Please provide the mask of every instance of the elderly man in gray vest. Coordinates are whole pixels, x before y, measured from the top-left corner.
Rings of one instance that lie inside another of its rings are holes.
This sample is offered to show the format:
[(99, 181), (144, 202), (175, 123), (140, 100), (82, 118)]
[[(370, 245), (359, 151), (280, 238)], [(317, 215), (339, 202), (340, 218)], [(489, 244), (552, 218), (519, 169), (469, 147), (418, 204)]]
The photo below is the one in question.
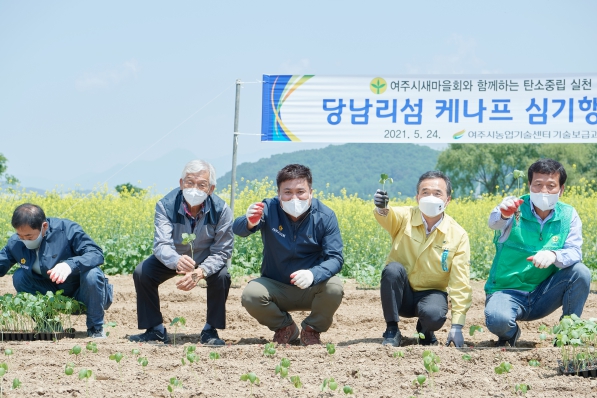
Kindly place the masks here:
[[(226, 322), (226, 311), (225, 306), (230, 286), (230, 277), (226, 265), (227, 260), (231, 257), (233, 246), (232, 211), (223, 200), (213, 193), (216, 183), (216, 174), (212, 165), (200, 160), (193, 160), (185, 165), (180, 181), (180, 187), (173, 190), (156, 204), (153, 254), (137, 266), (133, 275), (137, 297), (138, 328), (147, 330), (141, 334), (129, 336), (129, 341), (140, 342), (169, 342), (167, 331), (163, 324), (158, 291), (159, 285), (179, 274), (185, 275), (176, 282), (177, 288), (184, 291), (191, 291), (201, 279), (205, 279), (207, 284), (207, 315), (206, 323), (201, 333), (200, 342), (205, 345), (225, 345), (215, 329), (224, 329)], [(189, 244), (183, 244), (183, 234), (195, 234), (195, 239)]]

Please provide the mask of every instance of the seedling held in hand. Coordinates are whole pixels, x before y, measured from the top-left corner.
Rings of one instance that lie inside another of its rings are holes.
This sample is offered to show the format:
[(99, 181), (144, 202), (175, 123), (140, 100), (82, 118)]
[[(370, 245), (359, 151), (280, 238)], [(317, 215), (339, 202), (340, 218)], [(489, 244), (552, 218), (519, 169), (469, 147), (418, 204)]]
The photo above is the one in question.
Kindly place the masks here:
[(182, 233), (181, 235), (182, 239), (182, 244), (185, 245), (190, 245), (191, 254), (191, 258), (194, 259), (193, 250), (193, 246), (192, 242), (196, 239), (196, 235), (192, 233), (190, 234), (186, 233)]
[(275, 355), (276, 351), (275, 347), (275, 343), (266, 343), (264, 347), (263, 356), (269, 357), (273, 357)]
[(518, 192), (522, 192), (520, 190), (520, 186), (521, 180), (524, 176), (525, 175), (524, 171), (518, 170), (514, 170), (513, 173), (513, 178), (517, 180), (518, 184)]
[(187, 326), (186, 325), (186, 318), (182, 317), (176, 317), (171, 321), (170, 326), (174, 326), (175, 330), (174, 331), (174, 335), (173, 344), (176, 345), (176, 340), (177, 330), (179, 326), (179, 324), (183, 327)]
[(254, 395), (252, 390), (254, 384), (259, 384), (259, 379), (254, 372), (250, 372), (249, 373), (241, 375), (240, 378), (241, 381), (248, 381), (250, 386), (250, 396)]
[(386, 182), (393, 183), (393, 178), (389, 177), (388, 174), (382, 173), (380, 176), (379, 184), (380, 182), (382, 185), (382, 190), (385, 191), (385, 184)]

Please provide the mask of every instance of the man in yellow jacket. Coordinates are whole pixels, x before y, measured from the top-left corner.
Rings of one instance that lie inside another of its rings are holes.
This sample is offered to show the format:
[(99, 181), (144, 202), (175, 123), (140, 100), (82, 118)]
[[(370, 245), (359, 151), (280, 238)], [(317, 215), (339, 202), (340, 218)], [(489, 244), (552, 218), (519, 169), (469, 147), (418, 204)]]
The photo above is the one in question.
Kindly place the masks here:
[(467, 233), (456, 221), (444, 212), (451, 199), (451, 183), (448, 177), (439, 171), (430, 171), (423, 174), (418, 181), (416, 198), (418, 206), (388, 207), (388, 192), (377, 190), (374, 199), (375, 205), (374, 216), (381, 226), (388, 231), (392, 239), (392, 246), (382, 273), (380, 290), (383, 313), (387, 326), (386, 331), (383, 335), (383, 345), (400, 346), (402, 336), (398, 327), (399, 317), (418, 317), (416, 330), (425, 336), (419, 342), (424, 345), (438, 345), (434, 332), (440, 329), (445, 322), (448, 309), (448, 291), (450, 296), (452, 307), (452, 324), (447, 340), (447, 346), (451, 343), (460, 348), (464, 342), (462, 331), (466, 315), (472, 300), (472, 289), (470, 283), (470, 247)]

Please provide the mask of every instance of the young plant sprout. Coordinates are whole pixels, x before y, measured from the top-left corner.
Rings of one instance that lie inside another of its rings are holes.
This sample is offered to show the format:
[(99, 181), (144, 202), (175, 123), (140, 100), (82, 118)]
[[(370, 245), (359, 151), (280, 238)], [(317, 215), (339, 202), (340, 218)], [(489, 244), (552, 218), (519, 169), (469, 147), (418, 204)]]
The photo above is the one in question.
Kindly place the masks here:
[(172, 377), (174, 378), (170, 378), (169, 383), (167, 389), (170, 394), (171, 398), (175, 396), (175, 391), (177, 388), (181, 388), (183, 387), (182, 382), (176, 377)]
[(181, 235), (182, 239), (182, 244), (185, 245), (190, 245), (191, 254), (191, 258), (194, 259), (193, 252), (193, 246), (192, 242), (196, 239), (196, 235), (192, 233), (190, 234), (186, 233), (182, 233)]
[(79, 371), (78, 377), (80, 381), (81, 380), (85, 379), (86, 381), (86, 395), (88, 398), (88, 389), (89, 379), (90, 379), (92, 375), (92, 370), (82, 369)]
[(281, 378), (286, 378), (288, 375), (288, 370), (290, 366), (290, 362), (287, 358), (283, 358), (278, 366), (277, 364), (275, 370), (275, 375), (281, 374), (280, 375)]
[(419, 388), (422, 388), (423, 386), (423, 385), (427, 379), (425, 375), (418, 375), (413, 381), (413, 385), (414, 385)]
[(483, 332), (483, 328), (481, 326), (477, 325), (471, 325), (469, 329), (469, 334), (471, 337), (474, 336), (475, 332), (479, 332), (479, 333)]
[(264, 347), (263, 356), (269, 357), (273, 357), (275, 355), (276, 351), (275, 347), (275, 343), (266, 343)]
[(327, 386), (330, 389), (328, 390), (334, 391), (337, 389), (338, 385), (334, 378), (325, 378), (320, 388), (321, 391), (323, 392)]
[(539, 367), (540, 365), (540, 361), (536, 360), (529, 360), (528, 362), (529, 366), (535, 367)]
[(6, 374), (8, 371), (8, 365), (5, 363), (1, 363), (0, 366), (0, 398), (3, 396), (3, 384), (4, 378)]
[(81, 352), (81, 348), (79, 345), (75, 345), (69, 352), (70, 355), (75, 355), (76, 361), (78, 361), (78, 356)]
[(174, 326), (175, 330), (174, 331), (174, 335), (173, 344), (176, 345), (176, 340), (177, 330), (179, 326), (179, 324), (183, 327), (187, 326), (186, 325), (186, 319), (183, 317), (176, 317), (171, 321), (170, 326)]
[(86, 346), (86, 350), (89, 351), (91, 351), (93, 353), (97, 353), (98, 351), (97, 346), (95, 342), (88, 342)]
[(416, 340), (418, 346), (421, 343), (419, 342), (421, 339), (425, 339), (425, 335), (423, 333), (415, 332), (413, 336)]
[(515, 392), (519, 392), (520, 391), (522, 395), (525, 395), (531, 388), (531, 386), (527, 384), (516, 384), (515, 387)]
[(393, 357), (396, 358), (404, 358), (404, 352), (399, 350), (400, 351), (396, 351), (393, 353)]
[(431, 383), (434, 388), (434, 381), (433, 374), (439, 372), (439, 367), (440, 359), (438, 355), (429, 350), (425, 350), (422, 355), (423, 359), (424, 366), (428, 373), (431, 379)]
[(333, 343), (327, 343), (326, 345), (326, 349), (327, 353), (331, 356), (331, 355), (335, 354), (336, 351), (335, 346)]
[(255, 384), (259, 384), (259, 379), (254, 372), (250, 372), (240, 376), (240, 380), (243, 381), (248, 381), (250, 386), (250, 395), (252, 398), (253, 394), (253, 385)]
[(393, 178), (389, 177), (388, 174), (382, 173), (380, 176), (379, 184), (380, 182), (382, 185), (382, 190), (385, 191), (385, 184), (386, 182), (393, 183)]
[(211, 360), (212, 366), (212, 373), (216, 374), (215, 373), (215, 363), (217, 359), (218, 361), (221, 357), (219, 353), (214, 351), (215, 352), (210, 352), (209, 357), (210, 362)]
[[(109, 323), (105, 323), (105, 325), (112, 328), (116, 328), (117, 324), (116, 322), (107, 322)], [(107, 332), (106, 333), (106, 337), (109, 337), (110, 333), (109, 331)]]
[(71, 375), (73, 374), (75, 365), (73, 362), (68, 362), (65, 367), (65, 374), (70, 376)]
[(296, 375), (290, 377), (291, 384), (296, 388), (302, 388), (303, 385), (300, 379), (300, 376)]
[(119, 374), (121, 380), (122, 382), (122, 375), (119, 364), (120, 364), (120, 362), (124, 357), (124, 355), (122, 353), (118, 352), (117, 353), (111, 354), (109, 357), (110, 360), (114, 360), (117, 364), (117, 370)]
[(196, 370), (192, 368), (192, 364), (198, 362), (199, 362), (200, 358), (199, 357), (196, 353), (196, 346), (194, 345), (190, 345), (186, 347), (185, 347), (183, 351), (184, 357), (182, 358), (181, 359), (182, 365), (185, 365), (185, 358), (189, 362), (189, 366), (193, 371), (196, 377), (198, 384), (202, 384), (200, 382), (199, 376)]
[(343, 387), (343, 391), (345, 395), (354, 394), (353, 389), (353, 388), (348, 385), (346, 385)]
[(518, 190), (519, 194), (521, 192), (520, 187), (521, 180), (524, 176), (525, 175), (524, 171), (518, 170), (514, 170), (513, 173), (513, 177), (516, 181), (517, 180), (518, 186)]
[(12, 389), (15, 390), (21, 387), (21, 382), (18, 378), (14, 378), (12, 384)]
[(504, 375), (506, 379), (506, 383), (509, 384), (508, 376), (507, 376), (511, 369), (511, 364), (508, 362), (501, 362), (499, 366), (494, 369), (495, 373), (499, 375), (505, 374)]
[(139, 357), (140, 353), (140, 350), (135, 348), (136, 349), (132, 349), (131, 352), (131, 354), (135, 356), (135, 357)]
[(463, 356), (462, 354), (462, 359), (466, 361), (470, 361), (472, 358), (470, 354), (464, 354)]
[(144, 372), (145, 367), (148, 365), (148, 361), (146, 357), (138, 357), (137, 360), (138, 364), (142, 366), (142, 371)]

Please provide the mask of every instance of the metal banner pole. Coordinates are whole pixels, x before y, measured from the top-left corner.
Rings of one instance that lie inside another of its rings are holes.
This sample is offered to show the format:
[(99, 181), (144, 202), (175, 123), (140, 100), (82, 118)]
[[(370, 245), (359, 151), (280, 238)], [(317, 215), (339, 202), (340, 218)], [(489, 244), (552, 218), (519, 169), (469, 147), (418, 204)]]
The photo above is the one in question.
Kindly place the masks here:
[(237, 78), (236, 83), (235, 113), (234, 120), (233, 149), (233, 151), (231, 177), (230, 205), (230, 207), (234, 215), (234, 206), (236, 186), (236, 173), (237, 157), (238, 135), (239, 109), (240, 98), (241, 80)]

